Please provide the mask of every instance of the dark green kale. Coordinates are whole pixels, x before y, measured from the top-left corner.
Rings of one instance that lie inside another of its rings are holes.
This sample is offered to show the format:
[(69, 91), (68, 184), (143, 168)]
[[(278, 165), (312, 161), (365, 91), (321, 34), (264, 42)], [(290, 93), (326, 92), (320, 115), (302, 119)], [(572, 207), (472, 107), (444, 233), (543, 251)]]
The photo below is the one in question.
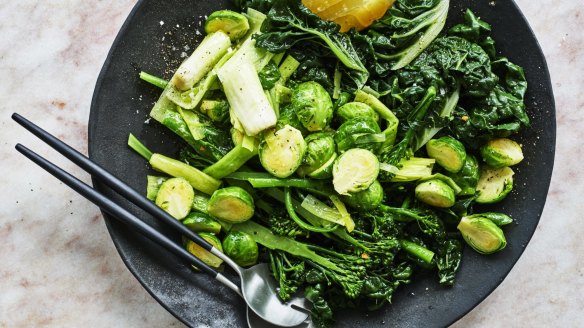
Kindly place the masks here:
[(263, 89), (266, 90), (272, 89), (280, 78), (281, 74), (277, 66), (274, 61), (270, 61), (258, 74)]

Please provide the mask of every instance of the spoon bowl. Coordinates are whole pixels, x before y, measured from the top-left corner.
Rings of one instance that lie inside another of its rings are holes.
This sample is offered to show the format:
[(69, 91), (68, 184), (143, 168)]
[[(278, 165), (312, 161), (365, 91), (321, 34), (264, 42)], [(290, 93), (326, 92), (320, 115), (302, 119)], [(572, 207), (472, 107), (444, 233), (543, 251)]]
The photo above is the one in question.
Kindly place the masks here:
[(248, 306), (248, 315), (250, 310), (262, 320), (268, 323), (281, 327), (292, 327), (300, 325), (307, 320), (310, 312), (310, 302), (302, 297), (294, 297), (287, 302), (282, 302), (277, 293), (278, 286), (275, 280), (271, 275), (268, 265), (265, 263), (258, 264), (248, 268), (243, 268), (238, 265), (223, 253), (215, 248), (211, 248), (211, 253), (222, 259), (226, 263), (236, 271), (240, 278), (240, 289), (236, 291), (241, 293)]
[(263, 263), (241, 271), (242, 290), (242, 294), (251, 310), (264, 320), (275, 325), (289, 327), (298, 326), (308, 318), (307, 301), (305, 298), (296, 297), (285, 303), (281, 302), (276, 293), (278, 287), (275, 281), (271, 275), (267, 264)]

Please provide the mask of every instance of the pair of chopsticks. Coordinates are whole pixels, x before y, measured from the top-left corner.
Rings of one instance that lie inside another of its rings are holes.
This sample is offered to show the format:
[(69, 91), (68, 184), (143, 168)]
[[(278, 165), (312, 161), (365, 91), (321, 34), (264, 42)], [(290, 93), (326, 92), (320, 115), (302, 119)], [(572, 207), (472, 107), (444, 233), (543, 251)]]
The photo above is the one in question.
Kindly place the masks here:
[[(118, 204), (62, 169), (23, 145), (18, 144), (14, 147), (19, 152), (109, 214), (194, 266), (218, 280), (240, 295), (242, 294), (239, 287), (220, 273), (219, 273), (157, 230), (140, 219)], [(119, 194), (145, 211), (179, 231), (182, 235), (198, 244), (206, 250), (211, 251), (213, 246), (197, 234), (160, 208), (141, 194), (97, 164), (79, 152), (17, 113), (13, 113), (12, 119), (74, 163)]]

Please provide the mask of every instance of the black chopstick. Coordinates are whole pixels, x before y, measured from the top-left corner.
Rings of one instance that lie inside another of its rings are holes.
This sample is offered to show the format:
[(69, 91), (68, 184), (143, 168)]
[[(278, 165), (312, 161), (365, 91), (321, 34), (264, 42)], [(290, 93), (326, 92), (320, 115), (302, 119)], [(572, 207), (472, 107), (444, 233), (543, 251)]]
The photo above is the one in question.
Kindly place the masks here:
[(45, 170), (70, 187), (81, 195), (95, 204), (119, 220), (171, 252), (192, 264), (202, 271), (227, 284), (230, 288), (239, 293), (239, 289), (237, 286), (196, 257), (151, 226), (147, 224), (119, 205), (99, 192), (70, 174), (62, 169), (21, 144), (17, 144), (15, 147), (18, 151)]
[(92, 161), (84, 155), (17, 113), (13, 113), (12, 118), (18, 123), (54, 149), (89, 173), (96, 178), (139, 207), (177, 230), (183, 235), (207, 250), (211, 251), (213, 246), (204, 239), (184, 225), (179, 221), (154, 204), (143, 195), (132, 188), (96, 163)]

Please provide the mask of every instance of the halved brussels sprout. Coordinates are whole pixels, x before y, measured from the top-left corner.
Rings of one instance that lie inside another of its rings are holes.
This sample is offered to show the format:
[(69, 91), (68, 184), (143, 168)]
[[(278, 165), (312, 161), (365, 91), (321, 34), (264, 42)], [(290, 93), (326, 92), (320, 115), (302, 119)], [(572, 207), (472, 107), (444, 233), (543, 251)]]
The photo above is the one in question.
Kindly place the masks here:
[(300, 131), (288, 125), (278, 130), (270, 130), (265, 133), (262, 141), (259, 146), (259, 155), (260, 161), (265, 170), (273, 175), (280, 178), (286, 178), (295, 172), (302, 163), (306, 149), (306, 143)]
[(484, 217), (463, 217), (457, 227), (466, 242), (477, 252), (483, 254), (491, 254), (506, 248), (506, 239), (502, 230), (494, 223), (491, 220)]
[(348, 149), (355, 148), (361, 148), (376, 151), (385, 140), (385, 135), (382, 134), (378, 124), (374, 120), (369, 117), (358, 117), (349, 120), (342, 124), (337, 130), (334, 137), (339, 152), (342, 152)]
[(462, 168), (459, 172), (455, 173), (450, 173), (449, 177), (453, 179), (456, 184), (462, 189), (459, 195), (464, 196), (469, 195), (473, 195), (476, 191), (477, 184), (480, 177), (479, 165), (477, 159), (472, 154), (467, 154), (466, 160)]
[(244, 267), (253, 265), (257, 263), (258, 255), (258, 246), (255, 240), (247, 233), (240, 231), (232, 231), (224, 237), (222, 246), (224, 253), (240, 266)]
[(369, 105), (359, 102), (349, 102), (337, 109), (336, 114), (336, 118), (338, 118), (341, 124), (351, 119), (359, 117), (367, 117), (372, 119), (376, 122), (380, 121), (379, 120), (379, 116), (376, 111), (372, 109)]
[(180, 220), (187, 216), (191, 210), (194, 197), (194, 192), (193, 188), (185, 178), (172, 178), (163, 182), (161, 185), (155, 200), (155, 204), (175, 218)]
[(498, 226), (508, 225), (509, 224), (513, 222), (513, 219), (505, 214), (497, 212), (485, 212), (483, 213), (477, 213), (470, 215), (467, 216), (467, 218), (483, 218), (491, 220), (494, 223)]
[(455, 203), (455, 193), (453, 189), (446, 183), (439, 179), (432, 179), (420, 183), (416, 186), (415, 191), (415, 195), (417, 199), (429, 205), (442, 208), (447, 208), (453, 206)]
[(479, 194), (475, 202), (485, 204), (498, 202), (505, 198), (513, 189), (513, 177), (514, 173), (512, 169), (508, 167), (498, 168), (493, 168), (485, 165), (481, 170), (480, 174), (480, 178), (477, 185), (477, 190)]
[(360, 211), (364, 211), (374, 209), (380, 205), (383, 200), (384, 192), (383, 188), (380, 183), (376, 180), (366, 189), (358, 192), (343, 196), (343, 200), (346, 204), (355, 209)]
[(336, 148), (334, 140), (331, 133), (323, 132), (310, 134), (305, 140), (306, 144), (306, 152), (303, 159), (302, 164), (298, 170), (300, 176), (310, 175), (314, 171), (320, 168), (332, 158), (335, 154)]
[(446, 170), (453, 173), (459, 172), (462, 168), (466, 160), (467, 155), (463, 144), (459, 141), (449, 136), (445, 136), (438, 139), (431, 139), (426, 145), (426, 149), (429, 157), (436, 159), (436, 162)]
[(250, 28), (249, 22), (245, 16), (239, 13), (229, 10), (220, 10), (214, 12), (209, 15), (205, 23), (204, 27), (207, 34), (218, 31), (222, 31), (228, 35), (231, 40), (236, 40), (244, 36)]
[(319, 83), (312, 81), (299, 84), (293, 91), (291, 102), (295, 112), (299, 120), (306, 129), (311, 132), (323, 130), (331, 122), (333, 115), (333, 104), (329, 94), (327, 92)]
[(247, 191), (240, 187), (234, 186), (230, 186), (215, 191), (209, 200), (207, 211), (209, 215), (229, 223), (240, 223), (249, 220), (253, 215), (255, 210), (253, 198)]
[(208, 232), (218, 234), (221, 230), (222, 225), (210, 216), (204, 213), (194, 211), (185, 217), (185, 219), (181, 222), (185, 225), (190, 229), (195, 232)]
[(485, 162), (492, 167), (498, 168), (515, 165), (522, 161), (524, 157), (521, 146), (515, 141), (505, 138), (499, 138), (488, 141), (480, 150), (481, 154)]
[(416, 157), (412, 157), (408, 158), (405, 158), (400, 161), (397, 166), (394, 166), (386, 163), (382, 164), (381, 169), (390, 173), (391, 173), (391, 182), (407, 182), (414, 181), (425, 178), (430, 178), (432, 175), (432, 171), (435, 163), (435, 159)]
[[(188, 239), (186, 246), (187, 251), (197, 257), (205, 263), (210, 266), (214, 268), (218, 268), (224, 261), (211, 253), (194, 242)], [(197, 234), (204, 239), (220, 251), (223, 252), (222, 246), (220, 241), (217, 236), (211, 233), (206, 232), (202, 232)]]
[(349, 193), (355, 193), (367, 189), (376, 180), (379, 173), (379, 162), (377, 157), (369, 150), (357, 148), (354, 148), (347, 151), (338, 157), (334, 164), (333, 171), (333, 185), (335, 190), (342, 195), (349, 195)]

